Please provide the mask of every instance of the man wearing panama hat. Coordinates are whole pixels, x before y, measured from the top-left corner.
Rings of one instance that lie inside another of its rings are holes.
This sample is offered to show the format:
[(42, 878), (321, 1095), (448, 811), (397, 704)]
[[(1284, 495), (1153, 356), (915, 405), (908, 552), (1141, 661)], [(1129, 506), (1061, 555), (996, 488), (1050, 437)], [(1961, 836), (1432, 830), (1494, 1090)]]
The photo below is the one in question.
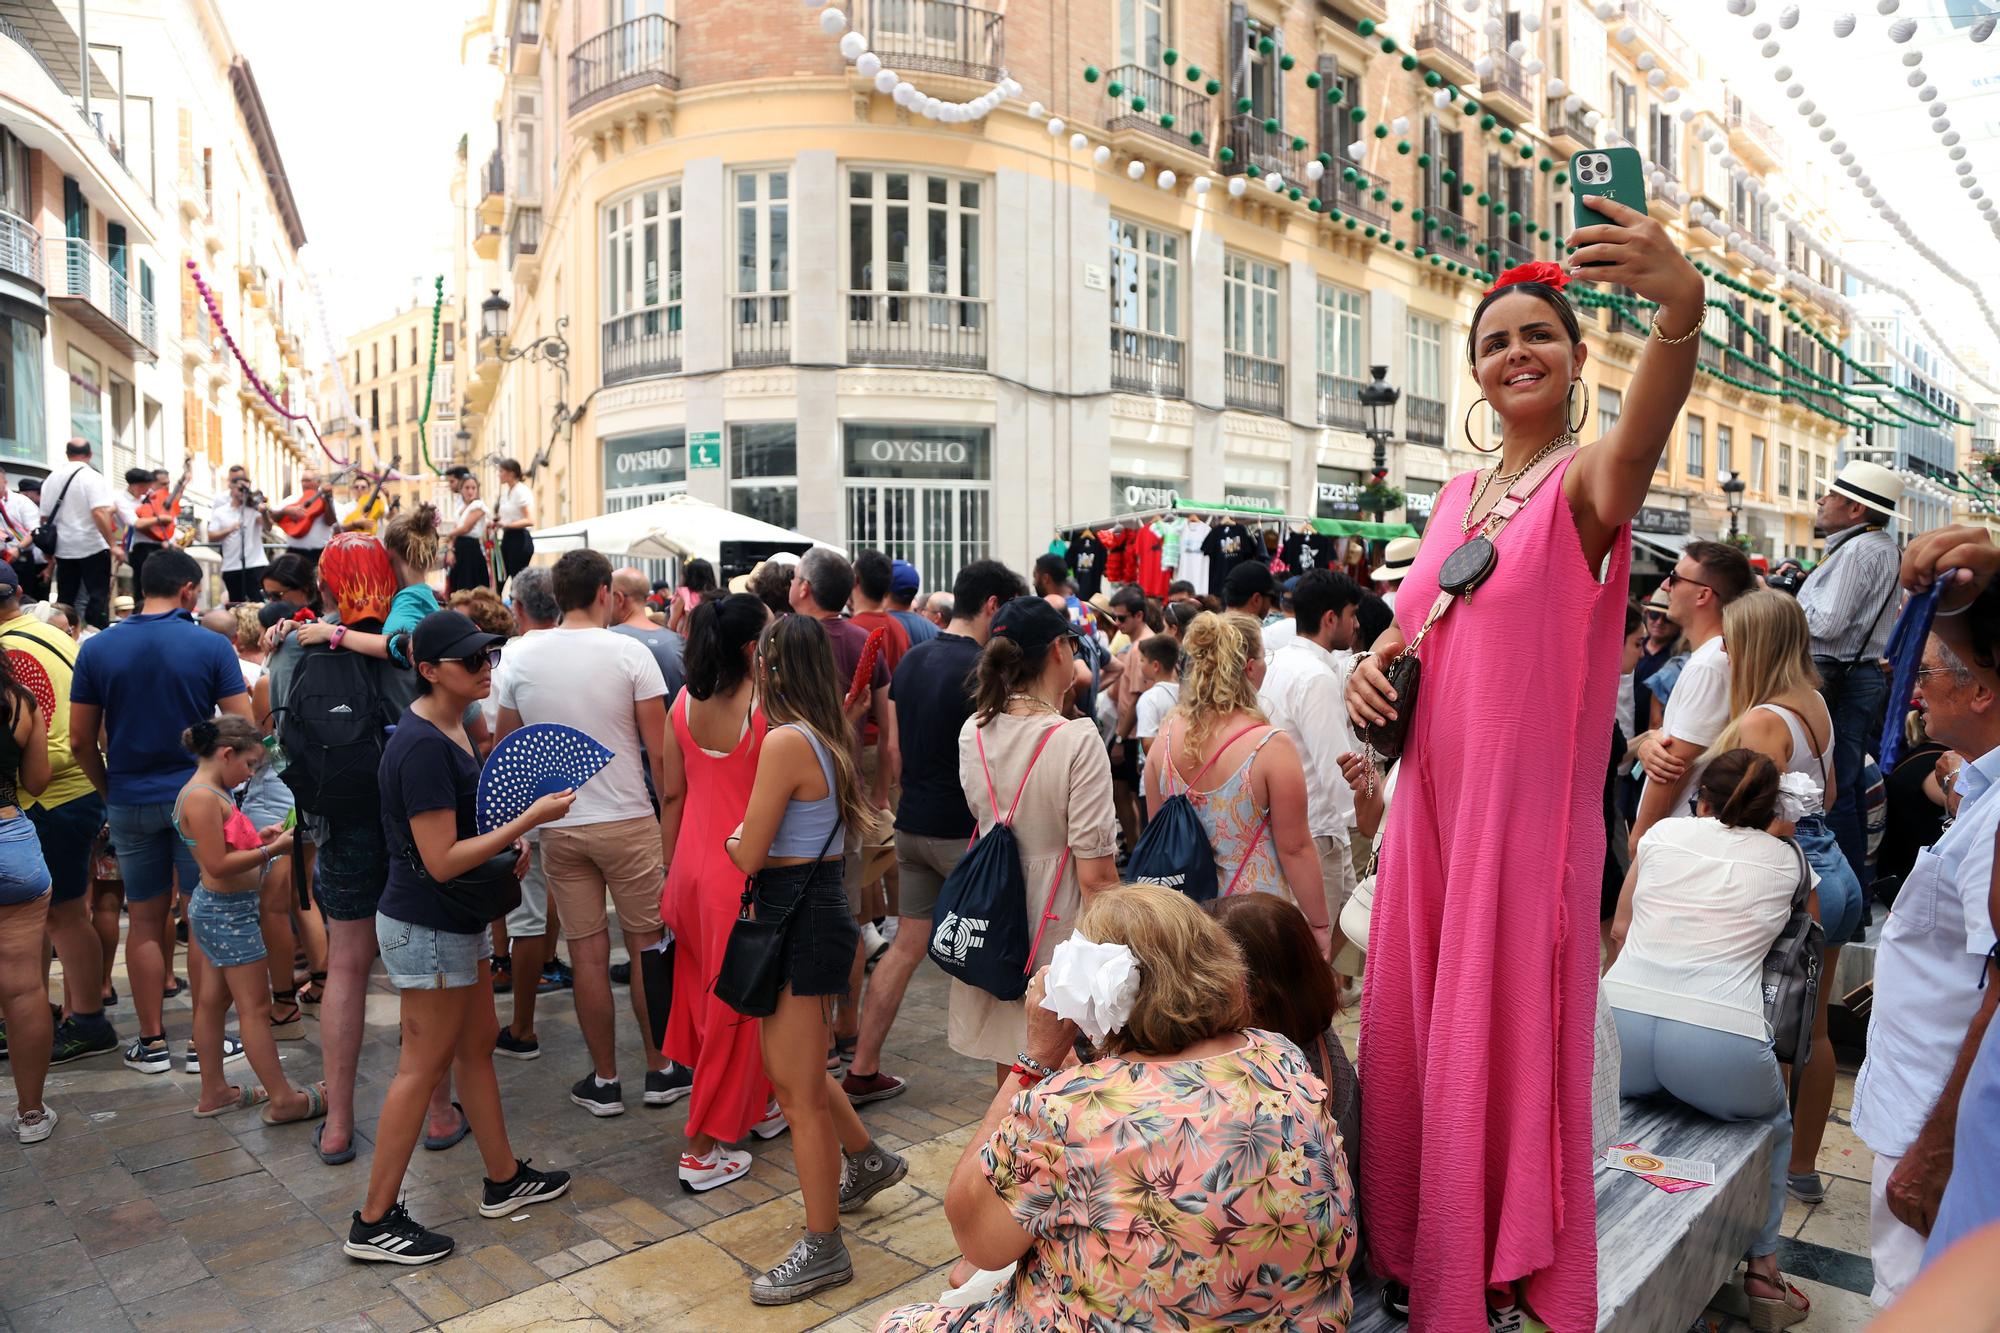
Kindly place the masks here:
[(1391, 609), (1395, 608), (1396, 598), (1400, 583), (1410, 571), (1421, 545), (1420, 538), (1403, 537), (1391, 540), (1386, 546), (1381, 564), (1371, 571), (1370, 577), (1376, 583), (1383, 586), (1382, 597)]
[(1872, 461), (1850, 460), (1818, 502), (1816, 529), (1826, 537), (1826, 555), (1797, 592), (1812, 635), (1811, 649), (1832, 717), (1837, 798), (1828, 818), (1840, 846), (1861, 884), (1870, 883), (1860, 785), (1863, 761), (1880, 731), (1889, 682), (1879, 666), (1895, 617), (1900, 549), (1889, 530), (1904, 488), (1899, 474)]

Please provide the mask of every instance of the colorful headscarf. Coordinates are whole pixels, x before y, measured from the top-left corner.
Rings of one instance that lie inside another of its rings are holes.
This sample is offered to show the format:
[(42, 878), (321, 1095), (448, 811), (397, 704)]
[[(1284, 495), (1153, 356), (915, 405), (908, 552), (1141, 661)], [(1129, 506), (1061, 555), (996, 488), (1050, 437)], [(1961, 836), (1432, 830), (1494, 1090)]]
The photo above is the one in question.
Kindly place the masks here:
[(399, 584), (388, 553), (379, 538), (356, 532), (346, 532), (335, 535), (323, 551), (318, 567), (322, 582), (334, 598), (342, 625), (354, 626), (366, 621), (385, 622)]

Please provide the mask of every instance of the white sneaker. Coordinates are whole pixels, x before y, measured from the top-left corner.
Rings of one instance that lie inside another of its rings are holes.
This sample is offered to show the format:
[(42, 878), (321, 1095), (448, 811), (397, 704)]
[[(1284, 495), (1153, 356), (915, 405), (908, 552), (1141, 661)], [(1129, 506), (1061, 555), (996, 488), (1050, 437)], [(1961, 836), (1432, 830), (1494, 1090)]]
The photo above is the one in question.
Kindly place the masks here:
[(871, 921), (865, 924), (862, 929), (862, 935), (868, 961), (873, 962), (888, 948), (889, 940), (880, 928)]
[(884, 923), (878, 929), (884, 939), (892, 942), (896, 939), (899, 929), (900, 917), (895, 915), (886, 916)]
[(678, 1174), (681, 1187), (687, 1192), (704, 1192), (718, 1187), (746, 1174), (750, 1168), (752, 1158), (748, 1152), (729, 1150), (718, 1144), (705, 1158), (686, 1152), (681, 1155)]
[(16, 1135), (19, 1142), (24, 1145), (40, 1142), (50, 1137), (59, 1117), (53, 1108), (45, 1106), (42, 1110), (18, 1114), (16, 1124)]
[[(223, 1062), (225, 1066), (239, 1061), (245, 1058), (246, 1052), (242, 1043), (238, 1038), (225, 1034), (223, 1041)], [(200, 1072), (199, 1056), (194, 1043), (191, 1039), (185, 1046), (185, 1073), (197, 1076)]]
[(937, 1304), (946, 1308), (961, 1309), (983, 1305), (1003, 1286), (1010, 1282), (1017, 1266), (1014, 1263), (1000, 1270), (977, 1270), (963, 1285), (949, 1288), (939, 1297)]
[(767, 1104), (765, 1117), (751, 1127), (752, 1134), (763, 1141), (773, 1139), (789, 1130), (789, 1122), (774, 1099)]

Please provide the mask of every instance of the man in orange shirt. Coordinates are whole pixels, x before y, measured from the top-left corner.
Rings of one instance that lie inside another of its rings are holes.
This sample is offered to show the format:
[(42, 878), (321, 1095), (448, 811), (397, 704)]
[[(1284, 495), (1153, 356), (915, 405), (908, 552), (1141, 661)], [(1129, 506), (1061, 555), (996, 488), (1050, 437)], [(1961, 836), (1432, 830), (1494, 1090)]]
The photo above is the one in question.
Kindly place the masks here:
[[(872, 634), (878, 629), (884, 632), (881, 656), (884, 671), (891, 676), (911, 645), (907, 629), (888, 609), (894, 567), (887, 554), (871, 550), (858, 553), (854, 561), (855, 586), (851, 598), (851, 622)], [(863, 884), (863, 931), (871, 963), (888, 945), (876, 922), (897, 907), (899, 884), (894, 858), (873, 846), (863, 848), (864, 869), (886, 866), (879, 877)], [(862, 779), (871, 800), (881, 810), (894, 812), (897, 794), (889, 777), (893, 770), (887, 750), (893, 740), (870, 721), (862, 727)]]

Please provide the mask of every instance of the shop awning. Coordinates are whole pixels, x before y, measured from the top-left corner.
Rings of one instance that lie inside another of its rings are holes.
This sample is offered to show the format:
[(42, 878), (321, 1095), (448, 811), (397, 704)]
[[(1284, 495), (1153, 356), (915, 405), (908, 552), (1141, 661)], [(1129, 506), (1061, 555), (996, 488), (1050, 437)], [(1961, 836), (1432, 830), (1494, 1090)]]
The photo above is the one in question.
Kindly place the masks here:
[(538, 552), (590, 548), (611, 555), (685, 559), (702, 558), (718, 563), (723, 541), (822, 544), (844, 555), (841, 548), (686, 495), (675, 495), (643, 506), (537, 529), (532, 533)]
[(1644, 553), (1663, 559), (1670, 565), (1678, 559), (1687, 543), (1693, 539), (1691, 535), (1673, 536), (1647, 533), (1635, 529), (1632, 534), (1636, 554)]
[(1343, 537), (1358, 537), (1373, 540), (1389, 540), (1404, 537), (1415, 537), (1420, 535), (1417, 529), (1410, 524), (1353, 520), (1314, 518), (1309, 521), (1315, 532), (1324, 535)]

